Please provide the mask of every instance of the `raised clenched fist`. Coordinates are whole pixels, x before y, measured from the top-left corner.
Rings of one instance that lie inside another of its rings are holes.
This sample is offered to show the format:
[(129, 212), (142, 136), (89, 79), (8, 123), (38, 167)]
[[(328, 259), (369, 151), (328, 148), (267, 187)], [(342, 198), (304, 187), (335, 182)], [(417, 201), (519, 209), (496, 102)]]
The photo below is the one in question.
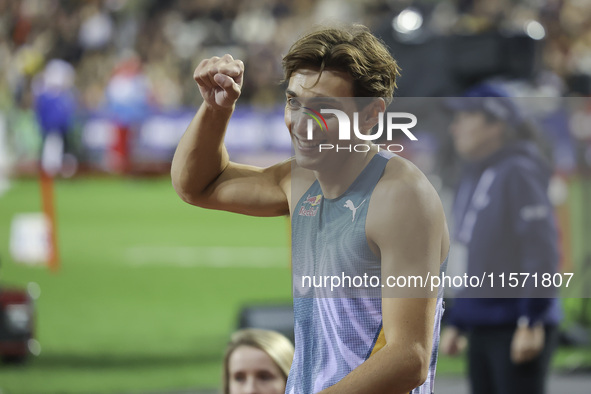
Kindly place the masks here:
[(234, 60), (231, 55), (227, 54), (222, 57), (214, 57), (201, 61), (194, 73), (194, 78), (206, 103), (216, 109), (227, 108), (231, 108), (240, 96), (243, 81), (244, 65), (241, 60)]

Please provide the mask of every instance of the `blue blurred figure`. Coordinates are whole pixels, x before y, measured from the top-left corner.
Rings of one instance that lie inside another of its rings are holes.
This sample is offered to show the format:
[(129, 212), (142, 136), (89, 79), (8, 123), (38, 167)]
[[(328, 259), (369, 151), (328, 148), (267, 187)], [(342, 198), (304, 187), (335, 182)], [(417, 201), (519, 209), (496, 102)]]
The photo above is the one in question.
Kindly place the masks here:
[[(447, 103), (456, 113), (450, 128), (456, 151), (464, 161), (464, 170), (454, 203), (454, 241), (450, 263), (465, 265), (461, 271), (473, 275), (495, 272), (536, 273), (557, 273), (559, 261), (558, 235), (552, 207), (547, 191), (552, 169), (536, 143), (535, 131), (529, 127), (517, 105), (498, 85), (484, 84), (471, 89), (463, 98), (448, 99)], [(442, 335), (441, 348), (443, 353), (456, 354), (461, 350), (462, 333), (467, 334), (469, 375), (472, 392), (478, 394), (541, 394), (545, 392), (546, 377), (557, 334), (557, 327), (561, 318), (561, 310), (557, 298), (532, 298), (525, 295), (520, 298), (490, 298), (458, 297), (448, 312), (448, 326)], [(497, 295), (513, 294), (505, 281), (505, 287)]]
[(41, 157), (41, 167), (48, 175), (53, 176), (65, 169), (69, 176), (75, 172), (76, 162), (72, 155), (68, 155), (69, 169), (64, 168), (64, 155), (66, 148), (67, 134), (71, 131), (77, 109), (76, 95), (74, 90), (75, 70), (70, 64), (62, 60), (54, 59), (49, 62), (42, 73), (36, 78), (33, 84), (34, 102), (34, 107), (43, 137), (43, 145)]

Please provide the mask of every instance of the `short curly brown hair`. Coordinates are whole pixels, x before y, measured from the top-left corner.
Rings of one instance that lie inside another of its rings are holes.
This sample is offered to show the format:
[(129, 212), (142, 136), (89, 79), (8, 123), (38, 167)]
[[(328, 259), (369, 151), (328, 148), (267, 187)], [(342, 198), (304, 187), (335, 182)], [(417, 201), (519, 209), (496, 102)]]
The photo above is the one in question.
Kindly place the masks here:
[(320, 70), (331, 69), (347, 72), (353, 79), (353, 91), (355, 97), (381, 97), (390, 100), (396, 87), (396, 79), (400, 74), (400, 68), (395, 60), (389, 52), (384, 43), (372, 34), (367, 27), (359, 24), (354, 24), (346, 27), (333, 27), (317, 30), (302, 37), (292, 45), (289, 51), (283, 58), (284, 80), (287, 81), (296, 70), (307, 67)]

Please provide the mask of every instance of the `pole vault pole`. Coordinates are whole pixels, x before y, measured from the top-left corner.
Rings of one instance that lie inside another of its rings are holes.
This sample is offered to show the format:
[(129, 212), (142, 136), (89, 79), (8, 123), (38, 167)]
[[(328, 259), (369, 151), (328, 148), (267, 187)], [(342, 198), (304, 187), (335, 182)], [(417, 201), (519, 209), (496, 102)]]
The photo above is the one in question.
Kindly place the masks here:
[(59, 251), (57, 239), (57, 231), (54, 198), (54, 182), (53, 177), (48, 174), (43, 168), (41, 168), (39, 179), (40, 184), (42, 208), (48, 224), (49, 252), (48, 265), (51, 271), (57, 272), (59, 268)]

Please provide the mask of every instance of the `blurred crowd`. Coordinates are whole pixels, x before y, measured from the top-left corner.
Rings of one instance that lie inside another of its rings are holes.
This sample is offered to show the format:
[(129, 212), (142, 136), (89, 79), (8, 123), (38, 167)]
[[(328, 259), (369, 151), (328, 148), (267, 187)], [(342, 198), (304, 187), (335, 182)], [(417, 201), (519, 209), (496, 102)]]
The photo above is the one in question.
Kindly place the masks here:
[[(150, 115), (183, 113), (190, 114), (200, 103), (201, 97), (192, 77), (194, 69), (202, 59), (227, 53), (244, 61), (246, 70), (240, 103), (253, 106), (262, 111), (281, 112), (277, 104), (283, 102), (281, 57), (297, 37), (319, 25), (356, 22), (364, 24), (388, 42), (401, 42), (412, 45), (412, 37), (419, 38), (417, 42), (434, 37), (488, 33), (529, 36), (542, 42), (538, 77), (534, 89), (524, 88), (515, 95), (568, 96), (573, 92), (574, 80), (583, 89), (574, 93), (587, 95), (591, 84), (591, 2), (584, 0), (344, 0), (169, 0), (0, 0), (0, 148), (9, 151), (0, 158), (0, 173), (9, 172), (10, 162), (35, 163), (41, 144), (40, 135), (57, 128), (64, 136), (64, 149), (79, 157), (90, 154), (82, 148), (82, 128), (92, 129), (97, 123), (103, 129), (90, 133), (92, 145), (121, 146), (124, 152), (140, 138), (132, 131)], [(108, 133), (100, 122), (88, 125), (93, 116), (108, 119), (124, 129), (129, 127), (131, 142)], [(62, 92), (59, 114), (53, 110), (56, 89)], [(43, 113), (43, 94), (48, 96)]]
[(75, 84), (81, 106), (92, 111), (105, 105), (107, 87), (114, 76), (129, 73), (140, 75), (145, 79), (150, 106), (163, 109), (197, 105), (199, 99), (197, 90), (191, 79), (193, 70), (201, 59), (228, 52), (245, 61), (246, 74), (243, 98), (253, 103), (270, 103), (282, 97), (278, 82), (281, 78), (281, 56), (297, 36), (314, 25), (327, 21), (360, 22), (372, 28), (383, 25), (409, 6), (415, 7), (424, 14), (424, 27), (438, 34), (473, 34), (491, 30), (514, 30), (533, 20), (541, 23), (543, 30), (537, 25), (530, 26), (538, 37), (545, 36), (543, 67), (564, 79), (573, 75), (591, 74), (591, 2), (584, 0), (501, 0), (497, 1), (475, 0), (371, 0), (351, 1), (329, 0), (248, 0), (178, 0), (168, 1), (146, 0), (0, 0), (0, 107), (9, 108), (14, 104), (25, 108), (31, 105), (31, 82), (51, 59), (62, 59), (74, 66), (76, 73)]

